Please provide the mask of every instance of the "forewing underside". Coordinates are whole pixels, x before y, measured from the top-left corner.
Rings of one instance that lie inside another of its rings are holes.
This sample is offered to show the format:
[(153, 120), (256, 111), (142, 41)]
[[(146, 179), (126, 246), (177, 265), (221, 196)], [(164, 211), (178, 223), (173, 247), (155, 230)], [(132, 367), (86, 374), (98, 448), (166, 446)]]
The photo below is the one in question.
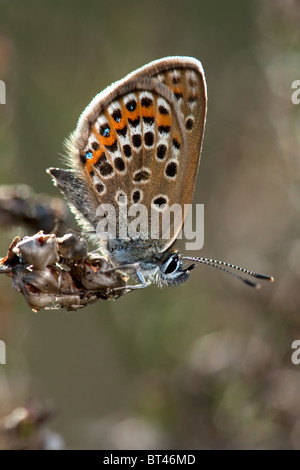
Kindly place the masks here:
[[(116, 205), (120, 196), (126, 195), (128, 205), (140, 203), (145, 205), (149, 214), (152, 203), (159, 211), (163, 203), (184, 205), (192, 202), (204, 130), (206, 110), (206, 93), (204, 76), (199, 62), (192, 59), (179, 60), (163, 59), (140, 69), (98, 95), (84, 112), (70, 143), (73, 159), (77, 159), (75, 166), (82, 178), (89, 182), (89, 187), (100, 204), (107, 203)], [(164, 249), (175, 240), (182, 226), (183, 220), (175, 226), (171, 226), (171, 238), (163, 243)]]

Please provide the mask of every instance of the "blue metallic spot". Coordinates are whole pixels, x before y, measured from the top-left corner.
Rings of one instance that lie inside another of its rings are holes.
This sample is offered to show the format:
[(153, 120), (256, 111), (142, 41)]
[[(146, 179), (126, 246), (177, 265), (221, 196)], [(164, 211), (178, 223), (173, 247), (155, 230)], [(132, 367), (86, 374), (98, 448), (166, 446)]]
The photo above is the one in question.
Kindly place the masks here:
[(103, 136), (105, 137), (109, 137), (110, 133), (110, 129), (108, 127), (104, 129), (103, 132)]
[(93, 153), (90, 151), (89, 151), (85, 154), (85, 158), (88, 159), (92, 159), (93, 157)]
[(116, 123), (117, 121), (119, 123), (121, 119), (122, 118), (117, 117), (116, 119)]
[(129, 106), (129, 111), (133, 111), (134, 109), (134, 107), (131, 103)]

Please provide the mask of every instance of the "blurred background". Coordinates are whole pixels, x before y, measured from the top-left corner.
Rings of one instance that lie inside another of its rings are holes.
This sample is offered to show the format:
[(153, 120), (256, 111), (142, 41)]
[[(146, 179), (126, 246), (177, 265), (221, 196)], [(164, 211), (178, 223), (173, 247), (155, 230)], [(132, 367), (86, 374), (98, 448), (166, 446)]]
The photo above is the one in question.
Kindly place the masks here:
[[(64, 310), (32, 312), (21, 295), (12, 290), (10, 278), (0, 277), (0, 339), (6, 342), (8, 364), (0, 366), (0, 417), (31, 400), (50, 401), (57, 411), (51, 426), (64, 440), (67, 448), (97, 449), (300, 448), (300, 366), (291, 362), (291, 343), (300, 337), (300, 256), (299, 217), (300, 177), (299, 140), (300, 106), (292, 103), (292, 81), (300, 79), (300, 3), (296, 0), (214, 2), (194, 0), (139, 1), (67, 0), (63, 2), (43, 1), (0, 0), (0, 79), (6, 82), (6, 105), (0, 105), (0, 184), (28, 184), (37, 192), (60, 197), (45, 171), (48, 166), (62, 166), (63, 141), (75, 127), (80, 114), (95, 94), (112, 82), (154, 59), (169, 55), (190, 55), (202, 61), (206, 75), (208, 90), (208, 117), (194, 203), (205, 203), (205, 246), (198, 255), (225, 260), (275, 277), (275, 284), (264, 284), (261, 290), (252, 289), (227, 275), (202, 265), (195, 270), (189, 282), (175, 289), (151, 287), (130, 294), (114, 302), (101, 301), (78, 312), (68, 313)], [(0, 255), (5, 256), (10, 241), (17, 234), (24, 235), (24, 228), (2, 228), (0, 232)]]

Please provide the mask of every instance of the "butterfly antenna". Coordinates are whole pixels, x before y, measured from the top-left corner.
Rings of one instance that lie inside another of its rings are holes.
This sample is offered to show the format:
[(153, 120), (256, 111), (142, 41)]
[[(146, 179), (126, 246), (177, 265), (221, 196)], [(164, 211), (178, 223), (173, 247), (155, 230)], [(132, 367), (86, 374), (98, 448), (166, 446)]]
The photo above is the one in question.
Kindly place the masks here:
[(257, 273), (247, 269), (225, 262), (217, 260), (207, 258), (187, 257), (181, 257), (181, 259), (186, 260), (194, 261), (211, 266), (223, 271), (232, 276), (240, 280), (251, 287), (260, 288), (262, 284), (249, 280), (249, 279), (230, 270), (229, 268), (239, 271), (257, 279), (269, 281), (274, 283), (274, 277), (266, 275)]

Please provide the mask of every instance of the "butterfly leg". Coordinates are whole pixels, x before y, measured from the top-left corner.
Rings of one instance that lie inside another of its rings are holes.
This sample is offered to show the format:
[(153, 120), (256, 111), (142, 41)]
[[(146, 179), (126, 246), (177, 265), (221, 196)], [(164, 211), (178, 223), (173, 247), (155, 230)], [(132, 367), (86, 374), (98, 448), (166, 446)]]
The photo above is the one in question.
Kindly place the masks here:
[(146, 288), (147, 287), (151, 284), (151, 282), (150, 280), (146, 281), (144, 278), (144, 282), (140, 283), (142, 284), (130, 285), (126, 285), (122, 287), (117, 287), (112, 290), (116, 291), (115, 290), (125, 289), (129, 291)]
[(151, 283), (151, 280), (149, 279), (146, 281), (144, 276), (143, 275), (140, 271), (136, 270), (136, 274), (138, 278), (141, 282), (141, 284), (137, 284), (135, 287), (136, 289), (148, 287)]
[[(141, 289), (149, 286), (152, 282), (149, 278), (146, 282), (146, 280), (143, 274), (137, 269), (138, 265), (137, 263), (134, 263), (123, 266), (119, 266), (106, 270), (105, 273), (108, 273), (113, 272), (118, 270), (123, 271), (129, 270), (134, 271), (137, 277), (140, 282), (140, 284), (133, 285), (129, 285), (125, 286), (125, 288), (132, 289)], [(122, 287), (118, 288), (115, 289), (121, 289)]]
[(117, 287), (113, 288), (113, 291), (121, 290), (128, 290), (128, 292), (131, 292), (133, 290), (142, 289), (147, 287), (151, 284), (151, 280), (149, 279), (146, 281), (143, 275), (140, 271), (136, 270), (135, 272), (138, 278), (141, 282), (140, 284), (132, 285), (126, 285), (121, 287)]

